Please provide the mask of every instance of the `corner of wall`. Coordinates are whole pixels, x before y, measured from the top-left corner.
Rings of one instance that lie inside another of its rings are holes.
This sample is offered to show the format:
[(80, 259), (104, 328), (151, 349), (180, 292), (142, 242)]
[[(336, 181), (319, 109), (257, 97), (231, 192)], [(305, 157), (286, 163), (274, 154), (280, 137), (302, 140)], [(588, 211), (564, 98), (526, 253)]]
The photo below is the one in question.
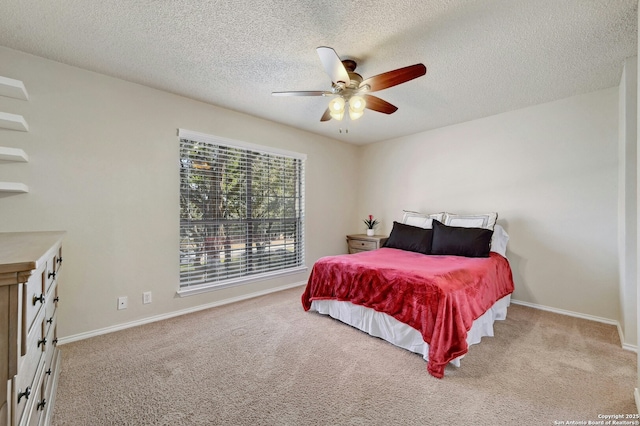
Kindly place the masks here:
[(638, 167), (637, 148), (637, 99), (638, 95), (637, 82), (637, 57), (632, 57), (625, 60), (619, 88), (619, 125), (618, 148), (619, 155), (618, 208), (618, 261), (619, 279), (620, 321), (622, 332), (621, 336), (623, 346), (637, 346), (638, 339), (637, 320), (637, 273), (638, 255), (637, 251), (638, 207), (638, 199), (637, 195), (638, 181), (637, 171)]

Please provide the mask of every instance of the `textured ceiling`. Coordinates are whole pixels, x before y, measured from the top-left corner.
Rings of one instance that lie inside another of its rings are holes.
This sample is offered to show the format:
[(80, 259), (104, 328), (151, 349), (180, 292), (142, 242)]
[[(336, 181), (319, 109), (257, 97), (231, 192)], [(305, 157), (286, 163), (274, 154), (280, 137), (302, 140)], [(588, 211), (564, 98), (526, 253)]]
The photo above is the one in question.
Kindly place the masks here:
[[(296, 1), (274, 0), (239, 1), (65, 0), (0, 0), (0, 45), (75, 66), (131, 81), (352, 143), (363, 144), (397, 137), (618, 85), (624, 59), (637, 55), (637, 0), (430, 0), (358, 1), (332, 0)], [(319, 122), (329, 100), (325, 97), (272, 97), (271, 91), (328, 90), (331, 83), (315, 51), (318, 46), (332, 46), (341, 57), (357, 60), (359, 73), (365, 78), (422, 61), (427, 67), (427, 76), (374, 93), (400, 109), (390, 116), (368, 110), (360, 120)]]

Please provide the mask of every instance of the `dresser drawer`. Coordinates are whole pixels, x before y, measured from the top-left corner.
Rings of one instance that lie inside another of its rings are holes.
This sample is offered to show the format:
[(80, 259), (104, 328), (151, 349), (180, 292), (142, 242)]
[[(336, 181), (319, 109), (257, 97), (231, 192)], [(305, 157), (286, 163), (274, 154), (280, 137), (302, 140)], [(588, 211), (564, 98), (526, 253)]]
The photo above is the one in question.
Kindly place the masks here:
[(21, 426), (35, 426), (39, 425), (46, 406), (46, 402), (43, 391), (44, 371), (44, 362), (42, 362), (38, 365), (37, 374), (33, 383), (33, 387), (34, 391), (31, 393), (29, 405), (23, 413), (22, 416), (17, 424)]
[(46, 266), (44, 277), (45, 289), (44, 293), (47, 293), (55, 281), (56, 275), (56, 265), (55, 260), (56, 256), (55, 256), (47, 261)]
[(56, 281), (62, 262), (62, 249), (63, 248), (59, 247), (55, 254), (51, 258), (47, 260), (46, 268), (45, 281), (45, 293), (49, 292), (51, 287)]
[(38, 346), (42, 352), (50, 352), (52, 348), (57, 346), (57, 334), (56, 330), (57, 324), (57, 316), (55, 315), (49, 319), (52, 321), (44, 320), (43, 325), (43, 331), (45, 336), (44, 343)]
[(23, 315), (23, 324), (22, 333), (22, 339), (23, 345), (21, 354), (25, 355), (25, 347), (24, 343), (27, 339), (27, 335), (31, 334), (31, 330), (34, 325), (34, 321), (45, 302), (44, 281), (45, 283), (46, 266), (34, 272), (24, 286), (23, 295), (23, 305), (22, 309)]
[(349, 248), (351, 249), (363, 251), (374, 250), (377, 248), (377, 243), (374, 241), (369, 241), (354, 239), (350, 239), (349, 242)]
[(54, 394), (54, 389), (59, 375), (60, 361), (61, 359), (59, 350), (55, 347), (49, 349), (45, 358), (44, 371), (44, 397), (48, 399), (48, 401), (53, 402)]
[(31, 405), (32, 400), (37, 397), (35, 393), (35, 389), (38, 384), (35, 379), (38, 372), (38, 367), (44, 362), (42, 358), (42, 351), (44, 328), (43, 313), (36, 318), (39, 325), (32, 327), (32, 331), (28, 336), (26, 343), (26, 354), (20, 358), (19, 369), (18, 367), (19, 374), (14, 377), (12, 386), (15, 411), (13, 417), (17, 420), (21, 418), (23, 414)]
[(54, 283), (50, 289), (47, 295), (46, 299), (44, 319), (48, 327), (50, 327), (54, 319), (55, 314), (56, 314), (58, 298), (57, 293), (57, 283)]

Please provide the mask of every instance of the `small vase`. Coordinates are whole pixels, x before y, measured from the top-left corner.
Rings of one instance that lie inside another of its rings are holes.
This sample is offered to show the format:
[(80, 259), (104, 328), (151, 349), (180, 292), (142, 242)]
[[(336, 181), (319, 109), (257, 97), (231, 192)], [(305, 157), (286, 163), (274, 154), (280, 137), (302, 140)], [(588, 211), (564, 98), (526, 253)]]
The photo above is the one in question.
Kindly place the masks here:
[(367, 236), (374, 236), (374, 229), (367, 229), (366, 234), (367, 232)]

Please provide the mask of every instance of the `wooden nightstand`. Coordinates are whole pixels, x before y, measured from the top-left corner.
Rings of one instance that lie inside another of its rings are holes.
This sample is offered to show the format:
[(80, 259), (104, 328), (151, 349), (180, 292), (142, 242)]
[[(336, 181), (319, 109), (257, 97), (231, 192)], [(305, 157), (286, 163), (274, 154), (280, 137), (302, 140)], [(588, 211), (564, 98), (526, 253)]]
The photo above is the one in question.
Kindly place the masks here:
[(382, 247), (388, 238), (388, 236), (380, 235), (368, 236), (365, 234), (356, 234), (352, 235), (347, 235), (347, 242), (349, 255), (358, 252), (374, 250)]

